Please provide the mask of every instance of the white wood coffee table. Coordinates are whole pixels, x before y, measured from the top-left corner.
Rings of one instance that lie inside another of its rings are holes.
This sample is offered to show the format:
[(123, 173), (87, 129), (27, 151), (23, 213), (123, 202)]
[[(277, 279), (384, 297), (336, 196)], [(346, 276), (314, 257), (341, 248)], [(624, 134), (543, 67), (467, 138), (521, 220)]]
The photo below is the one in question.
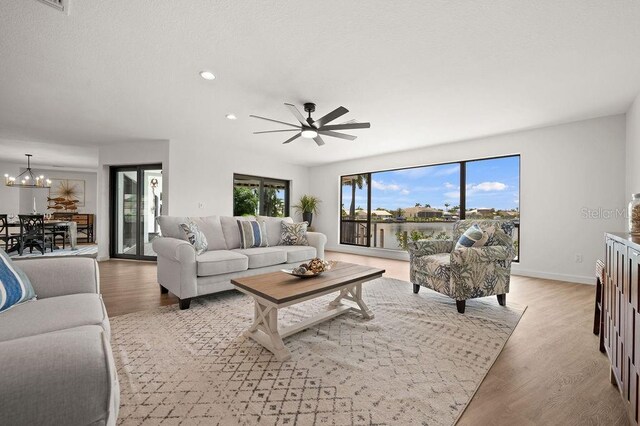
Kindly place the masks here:
[[(271, 273), (233, 279), (231, 281), (236, 289), (251, 296), (255, 303), (253, 324), (244, 332), (244, 336), (252, 338), (269, 350), (282, 362), (292, 356), (283, 343), (283, 339), (319, 323), (330, 319), (349, 311), (359, 312), (365, 319), (372, 319), (374, 315), (362, 299), (362, 283), (381, 277), (386, 270), (342, 262), (337, 262), (332, 269), (317, 277), (309, 278), (298, 278), (280, 271)], [(278, 310), (285, 307), (326, 295), (334, 292), (340, 293), (330, 304), (331, 309), (322, 312), (293, 325), (278, 329)]]

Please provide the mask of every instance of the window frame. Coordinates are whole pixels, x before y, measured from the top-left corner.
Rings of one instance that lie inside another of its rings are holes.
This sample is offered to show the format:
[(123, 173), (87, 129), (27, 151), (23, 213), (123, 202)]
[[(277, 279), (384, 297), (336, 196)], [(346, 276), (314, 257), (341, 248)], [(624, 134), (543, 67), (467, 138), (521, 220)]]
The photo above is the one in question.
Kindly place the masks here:
[[(460, 220), (466, 219), (466, 169), (467, 163), (505, 158), (518, 157), (518, 196), (520, 201), (521, 191), (521, 169), (522, 159), (520, 153), (488, 157), (476, 158), (455, 161), (426, 164), (388, 169), (370, 171), (359, 173), (349, 173), (340, 176), (339, 184), (340, 186), (340, 206), (339, 217), (340, 221), (339, 244), (343, 245), (379, 249), (385, 250), (377, 247), (371, 247), (371, 183), (372, 175), (376, 173), (414, 169), (437, 166), (458, 164), (460, 168), (460, 198), (459, 202), (460, 210), (459, 214)], [(344, 242), (342, 240), (342, 227), (343, 183), (343, 178), (357, 175), (366, 175), (368, 180), (367, 198), (367, 245)], [(521, 209), (519, 200), (518, 205), (519, 217), (513, 222), (518, 233), (518, 242), (517, 257), (513, 262), (517, 263), (520, 259), (521, 236), (520, 229), (520, 219)]]
[(257, 215), (266, 216), (264, 209), (265, 205), (264, 200), (264, 193), (265, 181), (270, 181), (284, 184), (285, 188), (283, 217), (290, 217), (290, 195), (291, 181), (286, 179), (266, 177), (237, 173), (233, 173), (232, 190), (232, 204), (233, 202), (233, 188), (235, 188), (236, 179), (250, 179), (259, 181), (258, 194), (259, 192), (259, 203)]

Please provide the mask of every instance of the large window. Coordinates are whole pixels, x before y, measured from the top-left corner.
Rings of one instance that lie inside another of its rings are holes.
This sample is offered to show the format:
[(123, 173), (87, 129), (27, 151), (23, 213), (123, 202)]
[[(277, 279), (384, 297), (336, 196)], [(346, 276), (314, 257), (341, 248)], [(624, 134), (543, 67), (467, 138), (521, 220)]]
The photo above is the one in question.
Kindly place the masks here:
[(519, 231), (519, 155), (513, 156), (465, 161), (387, 171), (371, 172), (341, 177), (341, 243), (370, 247), (399, 250), (406, 249), (407, 242), (421, 239), (450, 239), (454, 221), (465, 218), (512, 219), (516, 223), (515, 242), (518, 249)]
[(262, 177), (234, 174), (233, 201), (233, 208), (234, 216), (253, 215), (259, 215), (277, 217), (282, 217), (289, 216), (289, 181)]

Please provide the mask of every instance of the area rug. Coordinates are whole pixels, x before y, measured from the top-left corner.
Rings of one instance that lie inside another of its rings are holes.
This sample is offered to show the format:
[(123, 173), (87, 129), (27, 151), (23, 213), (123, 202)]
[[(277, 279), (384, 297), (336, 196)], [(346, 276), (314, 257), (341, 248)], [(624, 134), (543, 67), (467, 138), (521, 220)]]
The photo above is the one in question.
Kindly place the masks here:
[[(410, 283), (382, 277), (363, 286), (364, 299), (376, 316), (368, 321), (353, 313), (348, 313), (285, 339), (285, 344), (292, 352), (292, 360), (279, 363), (272, 354), (253, 341), (243, 338), (241, 334), (252, 322), (253, 302), (248, 296), (232, 291), (193, 300), (190, 310), (180, 311), (175, 305), (111, 318), (112, 345), (121, 387), (120, 425), (166, 424), (241, 425), (329, 425), (397, 424), (452, 425), (457, 421), (523, 315), (525, 308), (511, 303), (504, 307), (498, 305), (495, 297), (469, 300), (464, 315), (458, 314), (453, 300), (424, 288), (414, 295)], [(332, 296), (325, 297), (284, 309), (280, 316), (281, 324), (298, 321), (313, 312), (325, 309)]]
[(10, 253), (10, 257), (18, 259), (39, 257), (87, 257), (96, 258), (98, 253), (98, 246), (93, 244), (91, 245), (80, 245), (75, 249), (68, 248), (62, 249), (57, 249), (53, 251), (45, 251), (44, 254), (36, 249), (35, 248), (31, 254), (28, 249), (25, 249), (21, 257), (18, 252), (14, 252)]

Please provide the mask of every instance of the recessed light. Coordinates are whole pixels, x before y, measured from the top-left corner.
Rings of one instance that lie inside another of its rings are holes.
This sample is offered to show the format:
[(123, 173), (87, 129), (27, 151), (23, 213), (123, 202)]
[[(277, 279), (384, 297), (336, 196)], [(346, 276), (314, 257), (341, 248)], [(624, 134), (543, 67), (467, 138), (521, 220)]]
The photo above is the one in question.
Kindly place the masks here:
[(226, 117), (227, 119), (232, 120), (236, 120), (237, 118), (237, 116), (233, 114), (227, 114)]
[(306, 129), (301, 132), (301, 136), (304, 138), (312, 139), (318, 136), (318, 135), (317, 131), (310, 129)]
[(213, 80), (215, 79), (215, 75), (212, 72), (208, 71), (201, 71), (200, 74), (201, 77), (206, 80)]

